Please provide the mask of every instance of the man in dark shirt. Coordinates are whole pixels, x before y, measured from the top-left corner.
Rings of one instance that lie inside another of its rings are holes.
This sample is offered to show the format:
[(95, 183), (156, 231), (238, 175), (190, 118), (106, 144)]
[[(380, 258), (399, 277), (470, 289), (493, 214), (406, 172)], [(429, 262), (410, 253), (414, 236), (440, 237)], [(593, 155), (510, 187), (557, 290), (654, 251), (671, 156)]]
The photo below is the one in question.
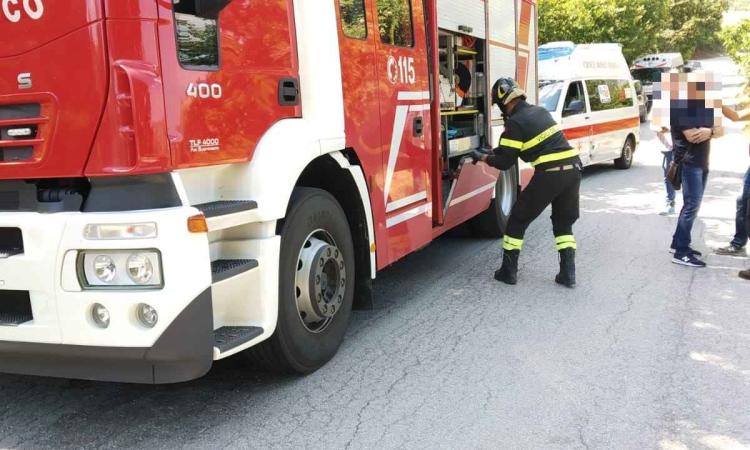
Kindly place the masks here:
[(535, 167), (534, 175), (527, 188), (522, 192), (511, 213), (505, 234), (502, 268), (495, 273), (496, 280), (513, 285), (517, 283), (518, 260), (526, 229), (551, 203), (553, 228), (560, 259), (560, 272), (555, 279), (558, 284), (571, 288), (575, 286), (575, 255), (577, 243), (573, 233), (573, 225), (579, 217), (579, 192), (581, 180), (581, 162), (577, 152), (567, 141), (560, 127), (546, 109), (527, 103), (525, 94), (512, 79), (499, 79), (493, 89), (493, 102), (499, 106), (505, 119), (505, 128), (498, 147), (491, 156), (476, 152), (473, 156), (476, 161), (482, 161), (500, 170), (509, 170), (517, 164), (519, 158)]
[(671, 248), (674, 253), (673, 263), (693, 267), (706, 267), (705, 263), (699, 259), (701, 253), (691, 248), (691, 232), (701, 206), (709, 173), (710, 141), (715, 135), (714, 109), (706, 107), (705, 95), (706, 87), (704, 82), (689, 82), (688, 87), (688, 100), (672, 100), (670, 111), (671, 130), (673, 141), (675, 162), (682, 165), (682, 188), (684, 205), (681, 211)]

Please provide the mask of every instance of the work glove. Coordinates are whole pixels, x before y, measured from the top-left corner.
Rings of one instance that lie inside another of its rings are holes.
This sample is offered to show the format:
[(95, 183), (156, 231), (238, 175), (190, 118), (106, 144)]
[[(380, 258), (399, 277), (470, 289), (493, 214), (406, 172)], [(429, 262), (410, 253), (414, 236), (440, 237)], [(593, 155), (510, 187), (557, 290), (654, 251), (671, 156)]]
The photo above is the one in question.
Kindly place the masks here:
[(470, 156), (474, 164), (476, 164), (481, 161), (483, 161), (485, 157), (489, 155), (490, 153), (485, 150), (487, 149), (475, 149), (477, 150), (473, 150)]

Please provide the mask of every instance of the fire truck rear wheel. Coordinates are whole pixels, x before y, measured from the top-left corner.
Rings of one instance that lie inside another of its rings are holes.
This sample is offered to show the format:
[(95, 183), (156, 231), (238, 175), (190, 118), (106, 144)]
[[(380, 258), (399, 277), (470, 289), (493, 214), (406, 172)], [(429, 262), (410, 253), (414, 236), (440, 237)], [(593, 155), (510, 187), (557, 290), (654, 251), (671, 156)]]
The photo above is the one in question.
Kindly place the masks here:
[(478, 237), (491, 238), (495, 239), (503, 237), (512, 208), (516, 201), (518, 190), (518, 172), (515, 167), (507, 171), (503, 172), (499, 178), (495, 188), (495, 197), (492, 201), (488, 209), (470, 221), (469, 225), (474, 235)]
[(251, 356), (267, 369), (278, 372), (308, 374), (318, 369), (334, 356), (343, 340), (351, 314), (354, 290), (355, 259), (353, 242), (346, 215), (337, 200), (326, 191), (309, 188), (297, 188), (294, 193), (281, 232), (281, 242), (279, 282), (279, 312), (276, 331), (270, 339), (251, 351)]

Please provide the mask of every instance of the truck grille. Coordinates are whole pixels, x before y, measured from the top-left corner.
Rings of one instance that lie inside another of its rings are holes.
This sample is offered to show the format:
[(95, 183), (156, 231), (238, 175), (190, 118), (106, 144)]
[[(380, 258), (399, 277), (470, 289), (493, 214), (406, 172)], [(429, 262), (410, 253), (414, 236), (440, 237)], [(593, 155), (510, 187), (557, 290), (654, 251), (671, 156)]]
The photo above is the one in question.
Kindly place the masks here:
[(34, 158), (36, 148), (41, 146), (44, 141), (40, 136), (40, 129), (48, 122), (48, 118), (42, 115), (40, 103), (23, 103), (25, 104), (0, 105), (0, 163), (29, 161)]
[(4, 291), (0, 290), (0, 326), (17, 326), (32, 321), (33, 317), (29, 292), (25, 291)]

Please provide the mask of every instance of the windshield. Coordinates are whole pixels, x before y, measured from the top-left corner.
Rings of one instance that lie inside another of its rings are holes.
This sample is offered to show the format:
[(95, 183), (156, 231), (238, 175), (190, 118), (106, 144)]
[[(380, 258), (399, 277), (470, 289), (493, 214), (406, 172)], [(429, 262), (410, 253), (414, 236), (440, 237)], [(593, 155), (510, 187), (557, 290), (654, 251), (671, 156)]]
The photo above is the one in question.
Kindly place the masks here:
[(669, 70), (667, 69), (647, 68), (645, 69), (636, 69), (631, 71), (633, 78), (642, 82), (647, 85), (658, 82), (661, 82), (661, 75)]
[(550, 112), (555, 112), (559, 103), (559, 99), (561, 94), (563, 82), (561, 81), (544, 81), (540, 83), (539, 99), (540, 105)]

